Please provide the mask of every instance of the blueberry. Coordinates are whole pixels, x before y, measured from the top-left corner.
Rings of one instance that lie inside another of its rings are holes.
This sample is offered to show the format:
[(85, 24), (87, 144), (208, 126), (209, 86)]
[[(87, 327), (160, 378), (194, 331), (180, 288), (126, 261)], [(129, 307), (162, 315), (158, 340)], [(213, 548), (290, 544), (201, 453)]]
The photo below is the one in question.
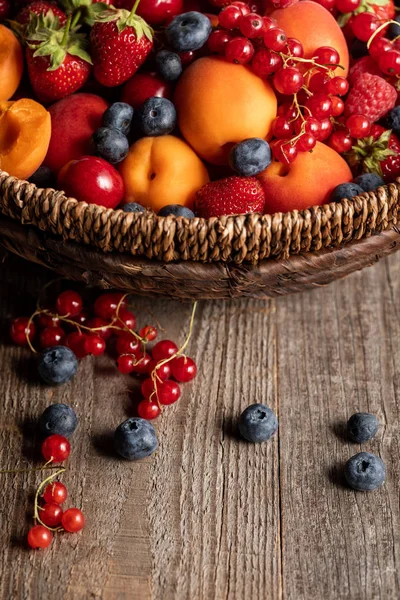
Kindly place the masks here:
[(135, 460), (143, 458), (152, 454), (158, 448), (158, 442), (155, 429), (149, 421), (141, 418), (130, 418), (118, 426), (114, 434), (114, 447), (118, 454), (129, 460)]
[(73, 408), (66, 404), (61, 403), (57, 404), (53, 404), (47, 407), (40, 417), (39, 423), (40, 429), (43, 435), (47, 436), (55, 434), (61, 435), (68, 438), (73, 434), (78, 424), (78, 420)]
[(46, 166), (42, 165), (33, 173), (29, 179), (29, 182), (34, 183), (37, 187), (42, 188), (54, 187), (56, 182), (52, 172), (50, 168)]
[(171, 215), (177, 217), (181, 217), (191, 219), (195, 217), (194, 212), (187, 207), (175, 204), (171, 204), (173, 205), (168, 205), (163, 207), (158, 213), (159, 217), (160, 216), (166, 217)]
[(393, 39), (400, 35), (400, 15), (397, 15), (392, 19), (398, 23), (397, 25), (393, 23), (391, 24), (390, 25), (387, 32), (386, 37), (390, 39)]
[(232, 169), (240, 175), (245, 177), (257, 175), (268, 167), (272, 160), (272, 156), (270, 146), (265, 140), (258, 138), (249, 138), (237, 144), (231, 149), (229, 157), (229, 162)]
[(386, 116), (385, 119), (385, 123), (389, 129), (392, 129), (396, 135), (400, 135), (400, 106), (397, 106), (391, 110)]
[(352, 42), (350, 50), (351, 56), (355, 59), (356, 59), (360, 58), (369, 54), (369, 49), (368, 51), (367, 43), (357, 39), (354, 39), (353, 44)]
[(173, 52), (166, 50), (162, 50), (157, 53), (155, 57), (156, 67), (158, 74), (166, 81), (174, 81), (178, 79), (182, 73), (182, 64), (179, 55)]
[(354, 183), (350, 182), (351, 183), (346, 183), (340, 184), (334, 188), (334, 189), (331, 193), (329, 201), (332, 202), (338, 202), (345, 198), (350, 199), (353, 197), (363, 193), (364, 190), (358, 185)]
[(365, 173), (358, 176), (352, 182), (356, 184), (362, 188), (362, 190), (367, 192), (375, 190), (376, 188), (385, 184), (384, 180), (378, 174), (374, 173)]
[(212, 31), (212, 25), (210, 19), (205, 15), (196, 11), (191, 11), (179, 15), (175, 17), (166, 29), (166, 35), (169, 45), (175, 50), (179, 52), (194, 51), (200, 49), (207, 41)]
[(103, 126), (116, 129), (127, 136), (130, 132), (131, 124), (134, 112), (134, 109), (129, 104), (122, 102), (115, 102), (104, 113), (102, 122)]
[(44, 350), (39, 356), (38, 361), (38, 371), (40, 376), (46, 383), (54, 385), (65, 383), (70, 381), (76, 373), (78, 366), (78, 361), (74, 353), (68, 347), (62, 346), (55, 346)]
[(375, 415), (364, 412), (353, 414), (348, 421), (347, 428), (350, 439), (357, 443), (362, 443), (372, 439), (376, 435), (378, 428), (378, 421)]
[(122, 161), (127, 155), (129, 151), (129, 143), (127, 137), (117, 129), (106, 127), (98, 128), (93, 135), (93, 141), (97, 154), (111, 164), (116, 164)]
[(381, 486), (384, 482), (386, 474), (386, 470), (385, 465), (380, 458), (371, 453), (364, 452), (360, 452), (348, 460), (345, 466), (344, 473), (348, 485), (354, 489), (364, 491), (371, 491), (376, 489)]
[(174, 104), (169, 100), (165, 98), (155, 97), (151, 97), (144, 102), (135, 115), (135, 123), (142, 133), (146, 136), (155, 136), (166, 135), (172, 132), (176, 125), (177, 119), (177, 114)]
[(254, 404), (246, 408), (240, 417), (238, 425), (239, 431), (244, 438), (250, 442), (258, 443), (268, 440), (276, 431), (278, 427), (278, 421), (274, 412), (268, 407), (262, 404)]
[(122, 207), (122, 208), (124, 212), (133, 213), (140, 213), (145, 212), (145, 208), (141, 205), (137, 203), (133, 202), (130, 203), (126, 204)]

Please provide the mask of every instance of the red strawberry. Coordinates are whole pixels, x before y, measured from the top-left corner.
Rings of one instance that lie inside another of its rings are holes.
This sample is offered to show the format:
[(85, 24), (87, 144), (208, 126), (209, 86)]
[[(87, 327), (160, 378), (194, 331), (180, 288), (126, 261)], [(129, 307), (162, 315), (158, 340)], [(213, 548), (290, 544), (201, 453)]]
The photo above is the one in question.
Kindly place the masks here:
[(27, 36), (27, 43), (26, 56), (29, 76), (31, 84), (36, 95), (41, 102), (49, 103), (60, 99), (80, 89), (89, 77), (91, 66), (91, 59), (86, 50), (87, 40), (84, 35), (70, 30), (71, 17), (69, 17), (66, 26), (60, 29), (54, 29), (41, 25), (43, 17), (38, 17), (39, 23), (35, 28), (31, 19)]
[(395, 106), (397, 95), (396, 89), (381, 77), (367, 73), (363, 73), (357, 78), (350, 91), (346, 101), (344, 115), (349, 116), (356, 114), (361, 114), (369, 118), (371, 122), (377, 121)]
[(91, 31), (90, 37), (94, 67), (94, 74), (97, 80), (102, 84), (109, 87), (117, 86), (130, 79), (146, 59), (153, 46), (153, 31), (142, 18), (135, 14), (139, 1), (137, 0), (131, 12), (124, 9), (117, 9), (111, 7), (98, 15)]
[(375, 172), (382, 176), (385, 182), (389, 183), (395, 181), (396, 177), (400, 177), (400, 141), (395, 134), (379, 125), (373, 125), (371, 129), (371, 136), (357, 140), (351, 151), (346, 155), (348, 161), (351, 166), (360, 172)]
[(32, 2), (23, 8), (18, 14), (15, 19), (19, 23), (23, 25), (28, 24), (30, 19), (31, 13), (38, 15), (42, 15), (47, 16), (51, 18), (58, 18), (59, 25), (62, 26), (66, 24), (67, 18), (64, 12), (53, 3), (46, 0), (39, 0)]
[(223, 216), (224, 215), (263, 212), (265, 201), (263, 189), (260, 183), (256, 178), (252, 177), (243, 178), (243, 177), (232, 176), (224, 179), (208, 183), (197, 192), (195, 202), (195, 208), (198, 216), (206, 218)]
[(349, 82), (351, 85), (355, 83), (359, 76), (365, 73), (368, 73), (373, 75), (382, 76), (382, 73), (377, 64), (369, 55), (356, 60), (350, 68), (348, 78)]

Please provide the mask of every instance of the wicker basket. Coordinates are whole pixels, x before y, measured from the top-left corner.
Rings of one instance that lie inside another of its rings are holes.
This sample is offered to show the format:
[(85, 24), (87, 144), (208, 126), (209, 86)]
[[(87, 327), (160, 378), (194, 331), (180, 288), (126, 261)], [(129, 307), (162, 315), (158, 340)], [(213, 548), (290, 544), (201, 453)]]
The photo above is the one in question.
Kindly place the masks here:
[(370, 264), (399, 248), (400, 235), (395, 226), (398, 221), (400, 205), (400, 181), (348, 200), (284, 214), (264, 215), (254, 214), (205, 219), (197, 218), (190, 220), (172, 217), (159, 217), (152, 213), (130, 214), (80, 202), (52, 189), (43, 190), (0, 171), (0, 242), (6, 249), (45, 265), (67, 276), (105, 287), (117, 287), (148, 295), (153, 294), (185, 298), (206, 298), (248, 296), (264, 297), (293, 292), (329, 282)]

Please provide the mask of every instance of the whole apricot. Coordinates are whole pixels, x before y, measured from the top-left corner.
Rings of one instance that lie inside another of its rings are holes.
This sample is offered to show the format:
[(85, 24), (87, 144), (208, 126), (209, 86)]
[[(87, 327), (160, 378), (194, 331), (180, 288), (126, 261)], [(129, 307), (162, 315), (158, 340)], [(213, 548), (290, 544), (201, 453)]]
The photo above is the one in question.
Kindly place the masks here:
[(10, 29), (0, 24), (0, 101), (7, 100), (13, 96), (17, 89), (21, 80), (24, 66), (23, 51), (20, 43)]
[(170, 135), (155, 137), (145, 137), (140, 139), (131, 146), (128, 156), (119, 166), (120, 173), (124, 181), (125, 189), (124, 203), (136, 202), (157, 212), (165, 205), (177, 204), (189, 207), (193, 206), (195, 192), (209, 181), (207, 170), (200, 159), (185, 141)]
[(0, 169), (20, 179), (28, 179), (44, 161), (49, 144), (51, 135), (51, 121), (49, 112), (40, 104), (31, 99), (21, 99), (14, 102), (0, 101)]
[(283, 29), (288, 37), (298, 39), (303, 45), (305, 58), (311, 58), (316, 49), (323, 46), (329, 46), (335, 48), (340, 57), (340, 63), (344, 70), (339, 67), (335, 71), (337, 75), (347, 76), (349, 65), (349, 54), (345, 38), (340, 27), (331, 13), (318, 3), (311, 0), (303, 0), (287, 8), (274, 10), (269, 16), (276, 20), (279, 27)]
[(178, 123), (183, 136), (200, 157), (214, 164), (228, 164), (229, 150), (237, 143), (252, 137), (264, 138), (268, 135), (277, 110), (277, 102), (276, 97), (269, 83), (256, 76), (248, 67), (231, 63), (217, 57), (205, 57), (197, 60), (185, 70), (178, 83), (175, 94), (175, 103), (178, 113)]
[(311, 206), (322, 205), (328, 201), (330, 193), (338, 184), (351, 181), (352, 174), (348, 165), (342, 157), (334, 150), (318, 141), (315, 147), (311, 152), (301, 152), (291, 165), (284, 165), (278, 162), (274, 162), (264, 171), (258, 177), (263, 186), (266, 198), (265, 205), (265, 214), (272, 214), (276, 212), (286, 212), (294, 210), (302, 210)]

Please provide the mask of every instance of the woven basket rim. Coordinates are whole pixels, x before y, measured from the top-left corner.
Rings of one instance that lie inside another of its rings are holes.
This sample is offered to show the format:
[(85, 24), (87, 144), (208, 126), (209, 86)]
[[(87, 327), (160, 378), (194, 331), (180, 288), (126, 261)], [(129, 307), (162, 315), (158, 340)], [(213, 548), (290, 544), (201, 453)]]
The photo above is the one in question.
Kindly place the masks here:
[(167, 262), (179, 260), (205, 262), (257, 263), (268, 258), (284, 259), (292, 255), (333, 247), (369, 236), (388, 229), (397, 223), (400, 204), (400, 178), (394, 183), (377, 188), (374, 192), (366, 192), (353, 198), (285, 213), (234, 215), (206, 219), (199, 217), (191, 219), (172, 216), (162, 217), (150, 211), (142, 213), (127, 213), (120, 209), (111, 209), (70, 198), (61, 191), (51, 188), (43, 189), (30, 182), (15, 178), (0, 169), (0, 212), (25, 224), (33, 225), (63, 238), (94, 247), (105, 252), (127, 252), (133, 256), (153, 258)]

